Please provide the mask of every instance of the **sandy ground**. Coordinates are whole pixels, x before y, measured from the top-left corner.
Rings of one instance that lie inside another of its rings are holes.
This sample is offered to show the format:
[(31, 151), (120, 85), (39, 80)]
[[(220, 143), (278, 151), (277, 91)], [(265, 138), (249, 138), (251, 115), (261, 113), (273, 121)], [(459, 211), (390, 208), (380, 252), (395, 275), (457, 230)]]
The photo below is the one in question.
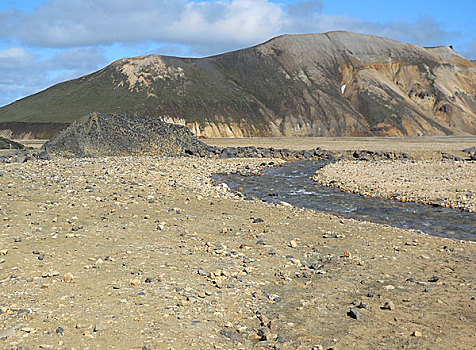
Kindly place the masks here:
[(370, 196), (390, 198), (402, 201), (417, 202), (460, 209), (472, 212), (476, 212), (476, 162), (435, 161), (421, 160), (419, 161), (389, 161), (367, 162), (343, 161), (328, 165), (316, 172), (315, 179), (322, 185), (338, 188), (344, 191)]
[(263, 160), (234, 160), (119, 158), (87, 160), (57, 159), (50, 161), (32, 161), (22, 164), (1, 164), (0, 170), (0, 348), (106, 349), (248, 349), (255, 348), (310, 349), (473, 349), (476, 342), (475, 244), (428, 236), (383, 225), (345, 219), (292, 207), (245, 200), (222, 185), (212, 186), (209, 176), (214, 172), (242, 170), (256, 172)]

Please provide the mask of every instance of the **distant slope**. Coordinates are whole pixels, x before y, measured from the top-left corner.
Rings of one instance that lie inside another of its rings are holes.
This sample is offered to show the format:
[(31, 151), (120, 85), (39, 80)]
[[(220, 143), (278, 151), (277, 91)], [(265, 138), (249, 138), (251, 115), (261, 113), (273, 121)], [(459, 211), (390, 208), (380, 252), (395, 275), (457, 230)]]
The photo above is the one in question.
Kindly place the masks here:
[(43, 123), (70, 123), (94, 110), (103, 113), (126, 113), (136, 115), (147, 115), (186, 125), (198, 136), (211, 137), (278, 136), (342, 136), (377, 135), (400, 136), (463, 134), (476, 134), (476, 64), (457, 54), (449, 47), (424, 48), (379, 37), (345, 32), (332, 32), (325, 34), (293, 35), (280, 36), (255, 47), (201, 59), (187, 59), (154, 55), (119, 60), (99, 71), (75, 80), (65, 82), (11, 104), (0, 109), (0, 128), (4, 122)]

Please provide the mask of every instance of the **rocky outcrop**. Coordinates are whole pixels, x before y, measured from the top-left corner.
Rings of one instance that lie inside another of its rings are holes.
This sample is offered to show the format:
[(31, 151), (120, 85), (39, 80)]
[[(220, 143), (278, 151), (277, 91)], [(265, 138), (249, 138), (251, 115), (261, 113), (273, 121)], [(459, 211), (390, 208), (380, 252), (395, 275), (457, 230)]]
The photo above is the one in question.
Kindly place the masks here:
[(214, 154), (215, 148), (207, 145), (196, 138), (190, 130), (183, 126), (163, 122), (155, 118), (140, 116), (130, 116), (115, 114), (107, 114), (91, 113), (70, 125), (68, 128), (56, 135), (42, 147), (52, 153), (67, 156), (86, 157), (109, 156), (140, 155), (172, 156), (199, 155), (204, 156)]
[(75, 80), (66, 82), (11, 104), (0, 109), (0, 122), (39, 122), (70, 123), (95, 110), (102, 113), (121, 113), (131, 115), (146, 115), (186, 126), (200, 137), (301, 136), (351, 136), (374, 135), (398, 136), (439, 135), (476, 135), (476, 64), (459, 55), (449, 47), (426, 48), (379, 37), (345, 32), (333, 32), (324, 34), (285, 35), (251, 48), (200, 59), (186, 59), (152, 55), (119, 60), (99, 71)]
[(19, 143), (6, 138), (0, 136), (0, 149), (24, 149), (25, 147), (25, 146)]

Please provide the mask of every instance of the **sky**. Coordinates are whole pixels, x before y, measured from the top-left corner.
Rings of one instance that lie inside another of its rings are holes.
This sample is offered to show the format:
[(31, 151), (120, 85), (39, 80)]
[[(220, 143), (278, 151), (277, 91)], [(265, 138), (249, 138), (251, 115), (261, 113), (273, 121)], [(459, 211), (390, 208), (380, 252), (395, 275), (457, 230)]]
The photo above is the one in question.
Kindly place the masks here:
[(118, 59), (149, 54), (159, 54), (186, 57), (202, 57), (248, 47), (265, 41), (280, 34), (306, 33), (321, 33), (336, 30), (343, 30), (376, 35), (425, 46), (452, 45), (458, 53), (470, 59), (476, 59), (476, 0), (411, 0), (386, 1), (382, 0), (142, 0), (138, 1), (122, 0), (0, 0), (0, 107), (60, 82), (79, 77), (97, 70)]

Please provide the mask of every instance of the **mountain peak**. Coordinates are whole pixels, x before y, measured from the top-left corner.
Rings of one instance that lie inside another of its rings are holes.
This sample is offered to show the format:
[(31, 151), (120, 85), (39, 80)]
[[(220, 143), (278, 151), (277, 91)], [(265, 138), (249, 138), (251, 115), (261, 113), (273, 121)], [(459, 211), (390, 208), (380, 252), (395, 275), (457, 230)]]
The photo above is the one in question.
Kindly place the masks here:
[(118, 60), (102, 70), (79, 79), (63, 83), (0, 109), (0, 122), (44, 122), (69, 123), (94, 110), (103, 113), (126, 113), (130, 115), (145, 115), (188, 126), (196, 135), (205, 137), (378, 135), (401, 136), (463, 134), (476, 134), (476, 65), (456, 53), (449, 47), (426, 48), (381, 37), (342, 31), (320, 34), (283, 35), (256, 46), (224, 54), (198, 59), (187, 59), (156, 55), (140, 56)]

